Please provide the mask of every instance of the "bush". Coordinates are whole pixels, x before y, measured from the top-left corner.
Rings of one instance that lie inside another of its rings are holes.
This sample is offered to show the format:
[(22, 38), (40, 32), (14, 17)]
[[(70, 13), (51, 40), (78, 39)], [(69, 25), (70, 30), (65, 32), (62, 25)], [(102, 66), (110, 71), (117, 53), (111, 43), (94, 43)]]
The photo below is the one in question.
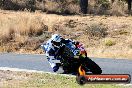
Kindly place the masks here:
[(91, 37), (95, 37), (102, 38), (106, 36), (107, 34), (107, 29), (104, 25), (98, 24), (93, 24), (89, 26), (88, 26), (85, 31), (86, 31), (86, 35), (87, 34)]
[[(111, 4), (106, 0), (97, 0), (99, 1), (94, 1), (94, 4), (89, 3), (89, 13), (94, 14), (98, 14), (102, 15), (102, 14), (106, 15), (110, 13), (107, 11), (109, 11), (111, 7), (110, 8)], [(91, 0), (89, 1), (92, 2)]]
[(115, 2), (111, 5), (110, 14), (113, 15), (121, 16), (124, 15), (127, 10), (127, 6), (126, 6), (125, 2), (121, 1), (117, 1)]
[(105, 45), (108, 46), (112, 46), (116, 44), (116, 42), (109, 39), (107, 40), (105, 40)]
[(131, 44), (129, 46), (132, 50), (132, 44)]
[(45, 7), (47, 12), (49, 13), (53, 13), (66, 14), (74, 14), (79, 13), (79, 9), (78, 2), (77, 0), (57, 0), (56, 2), (54, 1), (55, 2), (48, 1), (45, 3)]
[[(0, 2), (0, 7), (1, 9), (16, 10), (24, 10), (25, 8), (29, 10), (29, 11), (33, 11), (38, 10), (45, 11), (49, 13), (53, 13), (66, 14), (77, 14), (81, 13), (78, 11), (80, 11), (79, 0), (52, 0), (54, 1), (50, 0), (3, 0), (1, 1)], [(125, 11), (127, 10), (126, 3), (123, 1), (117, 1), (113, 3), (111, 3), (107, 0), (99, 0), (95, 1), (93, 0), (89, 0), (89, 2), (88, 9), (90, 14), (96, 14), (100, 15), (98, 14), (105, 15), (124, 15)], [(94, 5), (93, 3), (94, 1)]]

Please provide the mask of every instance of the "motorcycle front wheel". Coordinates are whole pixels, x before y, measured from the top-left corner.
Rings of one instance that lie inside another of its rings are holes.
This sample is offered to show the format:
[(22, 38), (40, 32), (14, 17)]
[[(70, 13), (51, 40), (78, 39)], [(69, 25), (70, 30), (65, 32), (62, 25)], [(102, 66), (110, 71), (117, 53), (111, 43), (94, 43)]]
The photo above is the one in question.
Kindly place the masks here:
[(102, 72), (101, 68), (98, 66), (100, 65), (98, 65), (93, 61), (89, 58), (88, 57), (84, 59), (87, 61), (85, 61), (86, 69), (87, 67), (90, 71), (91, 72), (94, 74), (101, 74)]

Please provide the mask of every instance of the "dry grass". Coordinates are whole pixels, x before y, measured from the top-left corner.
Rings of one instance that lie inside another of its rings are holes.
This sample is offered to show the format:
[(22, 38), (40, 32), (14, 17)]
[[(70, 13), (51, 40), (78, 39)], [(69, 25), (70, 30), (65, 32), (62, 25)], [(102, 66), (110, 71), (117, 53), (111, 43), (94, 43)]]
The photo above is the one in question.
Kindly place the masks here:
[(40, 12), (31, 13), (27, 12), (14, 12), (0, 10), (0, 40), (0, 51), (9, 52), (19, 52), (24, 53), (22, 52), (31, 53), (42, 53), (41, 49), (36, 50), (38, 51), (33, 51), (34, 47), (46, 40), (50, 37), (52, 33), (58, 33), (62, 34), (63, 37), (67, 38), (71, 38), (79, 41), (83, 43), (87, 49), (88, 53), (88, 56), (97, 57), (101, 57), (128, 58), (132, 58), (131, 54), (132, 52), (132, 47), (131, 49), (132, 41), (132, 30), (131, 32), (132, 24), (131, 26), (132, 21), (132, 17), (118, 17), (110, 16), (112, 17), (98, 16), (88, 16), (82, 17), (77, 15), (73, 16), (65, 16), (50, 14), (44, 14)]
[[(9, 43), (15, 43), (13, 42), (17, 43), (17, 44), (16, 48), (20, 48), (25, 46), (26, 45), (31, 46), (31, 44), (33, 48), (34, 44), (39, 43), (40, 39), (36, 37), (40, 36), (41, 38), (41, 35), (43, 39), (45, 39), (49, 37), (49, 33), (45, 32), (48, 31), (48, 26), (44, 24), (41, 18), (41, 16), (39, 16), (39, 14), (34, 15), (30, 14), (24, 13), (21, 15), (18, 12), (16, 15), (6, 14), (5, 15), (3, 14), (0, 15), (0, 18), (2, 18), (0, 21), (1, 21), (0, 28), (1, 32), (0, 33), (1, 45), (9, 47), (8, 46)], [(15, 44), (11, 45), (12, 46)], [(19, 14), (20, 16), (18, 16)], [(45, 38), (44, 36), (45, 34)]]

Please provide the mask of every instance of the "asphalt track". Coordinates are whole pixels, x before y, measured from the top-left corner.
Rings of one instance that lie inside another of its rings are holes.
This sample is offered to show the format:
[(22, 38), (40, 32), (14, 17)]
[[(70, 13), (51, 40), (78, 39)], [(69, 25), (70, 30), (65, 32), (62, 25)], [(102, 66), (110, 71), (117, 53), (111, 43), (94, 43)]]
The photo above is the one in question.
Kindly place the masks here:
[[(45, 56), (46, 55), (38, 55), (26, 54), (22, 54), (6, 53), (0, 53), (0, 67), (5, 67), (16, 68), (23, 69), (34, 70), (48, 72), (53, 72)], [(99, 58), (90, 58), (94, 61), (102, 68), (103, 74), (128, 74), (132, 75), (132, 60), (124, 59), (115, 59)], [(61, 73), (62, 71), (63, 70), (59, 69), (58, 73)]]

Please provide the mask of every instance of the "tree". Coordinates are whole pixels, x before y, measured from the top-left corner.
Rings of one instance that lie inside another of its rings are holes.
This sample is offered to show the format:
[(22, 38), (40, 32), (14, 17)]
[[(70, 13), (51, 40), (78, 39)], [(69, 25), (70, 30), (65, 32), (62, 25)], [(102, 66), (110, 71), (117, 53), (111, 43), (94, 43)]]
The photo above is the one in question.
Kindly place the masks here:
[(88, 2), (88, 0), (80, 0), (80, 5), (81, 11), (83, 14), (87, 14)]
[(128, 6), (128, 11), (131, 12), (131, 4), (132, 0), (127, 0)]

